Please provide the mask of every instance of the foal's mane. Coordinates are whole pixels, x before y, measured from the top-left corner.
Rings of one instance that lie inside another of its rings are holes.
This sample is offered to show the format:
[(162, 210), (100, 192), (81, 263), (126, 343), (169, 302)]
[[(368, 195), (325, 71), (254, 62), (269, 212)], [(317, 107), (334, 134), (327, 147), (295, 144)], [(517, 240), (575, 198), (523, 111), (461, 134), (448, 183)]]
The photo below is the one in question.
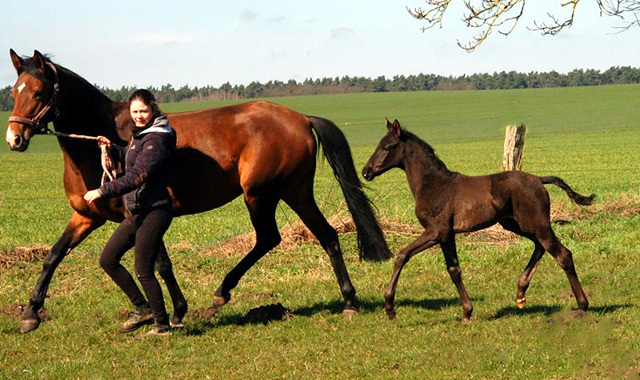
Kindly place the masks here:
[(402, 127), (402, 134), (406, 144), (411, 148), (405, 151), (405, 155), (410, 153), (413, 158), (419, 160), (424, 167), (429, 170), (435, 170), (447, 173), (447, 174), (454, 173), (449, 170), (444, 162), (435, 154), (435, 150), (426, 142), (413, 133)]

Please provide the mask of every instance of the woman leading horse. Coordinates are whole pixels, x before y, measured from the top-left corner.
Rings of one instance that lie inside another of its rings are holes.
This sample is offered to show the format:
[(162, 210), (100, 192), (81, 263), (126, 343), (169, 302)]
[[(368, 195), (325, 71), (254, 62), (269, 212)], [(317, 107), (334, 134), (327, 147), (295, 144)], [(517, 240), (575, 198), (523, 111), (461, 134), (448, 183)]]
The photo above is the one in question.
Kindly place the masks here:
[[(168, 186), (174, 216), (198, 213), (219, 207), (242, 195), (256, 233), (256, 244), (226, 276), (214, 294), (214, 305), (221, 306), (229, 301), (231, 291), (250, 268), (281, 241), (275, 217), (276, 205), (282, 200), (289, 205), (316, 237), (329, 257), (344, 300), (344, 313), (357, 312), (355, 290), (350, 280), (342, 255), (337, 233), (322, 214), (315, 201), (313, 191), (318, 144), (322, 145), (324, 153), (341, 187), (357, 229), (360, 258), (367, 260), (386, 260), (391, 255), (370, 203), (363, 191), (355, 169), (349, 146), (343, 134), (335, 124), (326, 119), (304, 115), (276, 104), (259, 101), (200, 111), (168, 115), (170, 124), (176, 130), (177, 142)], [(12, 49), (9, 54), (19, 77), (12, 90), (15, 102), (6, 137), (12, 150), (24, 151), (35, 134), (44, 133), (49, 122), (53, 122), (56, 132), (106, 137), (113, 143), (124, 146), (130, 139), (128, 103), (114, 103), (83, 78), (35, 51), (33, 57), (20, 57)], [(67, 197), (74, 212), (62, 235), (45, 258), (42, 271), (22, 316), (21, 331), (26, 333), (39, 327), (38, 311), (42, 308), (48, 287), (55, 270), (68, 252), (79, 244), (93, 231), (108, 221), (120, 222), (124, 219), (125, 209), (121, 198), (103, 199), (90, 204), (82, 197), (87, 191), (99, 187), (102, 175), (100, 155), (93, 141), (57, 137), (64, 156), (64, 185)], [(179, 323), (186, 312), (186, 304), (173, 275), (166, 251), (158, 255), (156, 267), (166, 283), (174, 303), (173, 323)]]

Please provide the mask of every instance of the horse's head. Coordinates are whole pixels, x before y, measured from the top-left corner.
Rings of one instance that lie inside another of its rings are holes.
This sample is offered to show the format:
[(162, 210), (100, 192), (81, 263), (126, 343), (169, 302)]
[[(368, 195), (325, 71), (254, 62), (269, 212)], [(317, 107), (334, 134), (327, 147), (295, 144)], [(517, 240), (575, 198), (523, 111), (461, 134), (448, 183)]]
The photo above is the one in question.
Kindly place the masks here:
[(362, 170), (362, 174), (365, 179), (369, 181), (391, 169), (397, 167), (402, 167), (404, 155), (404, 145), (400, 143), (406, 139), (405, 133), (396, 119), (392, 124), (388, 119), (386, 120), (387, 130), (388, 130), (379, 143), (376, 149), (367, 162)]
[(12, 62), (18, 74), (18, 78), (12, 89), (12, 93), (15, 103), (6, 134), (6, 138), (11, 150), (24, 151), (28, 148), (30, 139), (33, 135), (45, 132), (47, 124), (55, 119), (57, 110), (56, 101), (58, 88), (56, 68), (49, 60), (36, 50), (32, 58), (20, 58), (11, 48), (10, 53)]

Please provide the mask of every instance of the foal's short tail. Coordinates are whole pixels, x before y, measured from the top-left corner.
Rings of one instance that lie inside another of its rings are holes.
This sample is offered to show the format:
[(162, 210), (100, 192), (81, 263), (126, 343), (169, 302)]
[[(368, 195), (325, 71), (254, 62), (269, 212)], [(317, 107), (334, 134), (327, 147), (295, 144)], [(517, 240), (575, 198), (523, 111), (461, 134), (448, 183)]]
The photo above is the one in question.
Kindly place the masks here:
[(595, 197), (595, 194), (591, 194), (590, 196), (586, 196), (579, 194), (572, 190), (570, 186), (565, 182), (561, 178), (553, 176), (549, 176), (545, 177), (539, 177), (543, 184), (553, 184), (559, 187), (564, 190), (573, 201), (580, 205), (586, 206), (587, 205), (591, 205)]
[(342, 189), (348, 207), (356, 226), (360, 259), (371, 261), (380, 261), (387, 260), (392, 257), (381, 228), (373, 210), (371, 202), (363, 191), (362, 186), (355, 168), (349, 145), (342, 131), (332, 122), (326, 119), (317, 117), (309, 117), (312, 127), (315, 131), (326, 158), (333, 170), (334, 174)]

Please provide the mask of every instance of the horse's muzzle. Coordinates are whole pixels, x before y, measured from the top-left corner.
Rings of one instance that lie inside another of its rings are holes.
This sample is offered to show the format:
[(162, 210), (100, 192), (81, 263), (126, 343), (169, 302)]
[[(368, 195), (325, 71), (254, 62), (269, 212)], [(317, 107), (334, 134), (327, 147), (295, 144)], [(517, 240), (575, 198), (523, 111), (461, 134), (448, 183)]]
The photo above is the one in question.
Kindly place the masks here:
[(29, 144), (29, 140), (22, 135), (13, 133), (9, 128), (7, 131), (6, 140), (9, 146), (12, 151), (16, 151), (23, 152), (28, 148)]

